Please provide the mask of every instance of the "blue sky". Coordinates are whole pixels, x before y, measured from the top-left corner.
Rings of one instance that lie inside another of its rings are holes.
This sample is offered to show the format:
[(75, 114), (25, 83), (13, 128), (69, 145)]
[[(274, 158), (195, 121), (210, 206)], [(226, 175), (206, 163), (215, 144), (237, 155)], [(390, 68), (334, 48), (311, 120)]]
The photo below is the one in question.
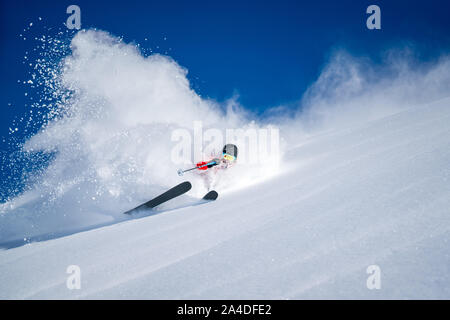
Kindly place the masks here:
[[(192, 86), (200, 95), (222, 101), (238, 93), (242, 105), (256, 112), (261, 112), (270, 107), (299, 100), (305, 90), (317, 77), (331, 52), (337, 48), (343, 48), (356, 55), (368, 56), (376, 60), (384, 50), (413, 44), (424, 61), (450, 50), (450, 5), (448, 1), (307, 1), (163, 1), (63, 1), (32, 1), (0, 1), (0, 80), (1, 89), (0, 102), (0, 148), (3, 154), (11, 151), (9, 128), (14, 120), (24, 115), (34, 94), (24, 95), (29, 90), (17, 81), (28, 79), (29, 67), (23, 63), (25, 52), (30, 51), (37, 45), (32, 39), (61, 28), (67, 19), (66, 8), (72, 4), (77, 4), (81, 9), (82, 28), (98, 28), (123, 37), (126, 42), (133, 41), (140, 44), (142, 48), (169, 55), (188, 70)], [(381, 30), (367, 30), (365, 9), (373, 3), (381, 7)], [(25, 40), (19, 36), (31, 21), (34, 25), (27, 33), (29, 39)], [(2, 181), (8, 173), (2, 168)], [(20, 140), (25, 137), (19, 133), (15, 137)]]

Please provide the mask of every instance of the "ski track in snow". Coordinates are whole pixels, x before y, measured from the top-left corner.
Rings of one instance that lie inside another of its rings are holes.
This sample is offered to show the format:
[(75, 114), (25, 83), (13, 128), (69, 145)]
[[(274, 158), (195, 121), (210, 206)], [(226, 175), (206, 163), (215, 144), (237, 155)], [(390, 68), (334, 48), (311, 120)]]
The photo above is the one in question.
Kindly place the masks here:
[[(164, 211), (159, 214), (121, 222), (51, 240), (31, 243), (24, 246), (0, 251), (0, 299), (72, 299), (76, 298), (97, 299), (121, 298), (128, 299), (323, 299), (333, 298), (382, 299), (403, 298), (418, 299), (429, 298), (446, 299), (450, 298), (450, 115), (450, 99), (443, 99), (432, 104), (413, 108), (350, 128), (310, 137), (308, 141), (286, 152), (284, 172), (262, 183), (237, 191), (221, 194), (216, 202)], [(69, 290), (66, 286), (66, 267), (77, 264), (81, 269), (81, 290)], [(377, 264), (381, 269), (381, 290), (368, 290), (366, 267)]]

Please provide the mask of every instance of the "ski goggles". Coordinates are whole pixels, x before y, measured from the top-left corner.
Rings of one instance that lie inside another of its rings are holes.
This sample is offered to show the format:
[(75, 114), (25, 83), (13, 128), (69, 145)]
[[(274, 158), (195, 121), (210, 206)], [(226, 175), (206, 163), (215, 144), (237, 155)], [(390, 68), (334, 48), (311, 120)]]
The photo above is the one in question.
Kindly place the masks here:
[(236, 158), (237, 157), (224, 153), (223, 156), (223, 158), (229, 161), (234, 161)]

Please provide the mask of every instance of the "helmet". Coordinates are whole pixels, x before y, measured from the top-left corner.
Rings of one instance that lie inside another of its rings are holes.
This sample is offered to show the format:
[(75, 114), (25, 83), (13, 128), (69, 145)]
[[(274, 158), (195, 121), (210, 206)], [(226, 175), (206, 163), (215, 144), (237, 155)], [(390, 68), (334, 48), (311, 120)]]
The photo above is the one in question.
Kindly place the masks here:
[(238, 149), (236, 145), (232, 144), (226, 144), (223, 149), (223, 157), (227, 160), (232, 161), (236, 160), (238, 153)]

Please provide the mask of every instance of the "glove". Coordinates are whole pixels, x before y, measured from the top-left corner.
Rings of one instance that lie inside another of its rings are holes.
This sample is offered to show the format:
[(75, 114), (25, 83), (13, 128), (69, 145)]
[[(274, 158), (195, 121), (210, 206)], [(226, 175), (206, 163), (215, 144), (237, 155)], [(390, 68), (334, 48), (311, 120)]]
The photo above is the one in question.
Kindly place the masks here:
[(216, 158), (217, 159), (212, 159), (211, 161), (207, 162), (202, 161), (202, 162), (197, 163), (196, 166), (199, 170), (207, 170), (208, 168), (212, 168), (212, 167), (217, 165), (220, 164), (220, 159)]
[[(206, 166), (207, 162), (200, 162), (196, 164), (196, 167), (200, 170), (207, 170), (209, 166)], [(202, 166), (204, 167), (201, 167)]]

